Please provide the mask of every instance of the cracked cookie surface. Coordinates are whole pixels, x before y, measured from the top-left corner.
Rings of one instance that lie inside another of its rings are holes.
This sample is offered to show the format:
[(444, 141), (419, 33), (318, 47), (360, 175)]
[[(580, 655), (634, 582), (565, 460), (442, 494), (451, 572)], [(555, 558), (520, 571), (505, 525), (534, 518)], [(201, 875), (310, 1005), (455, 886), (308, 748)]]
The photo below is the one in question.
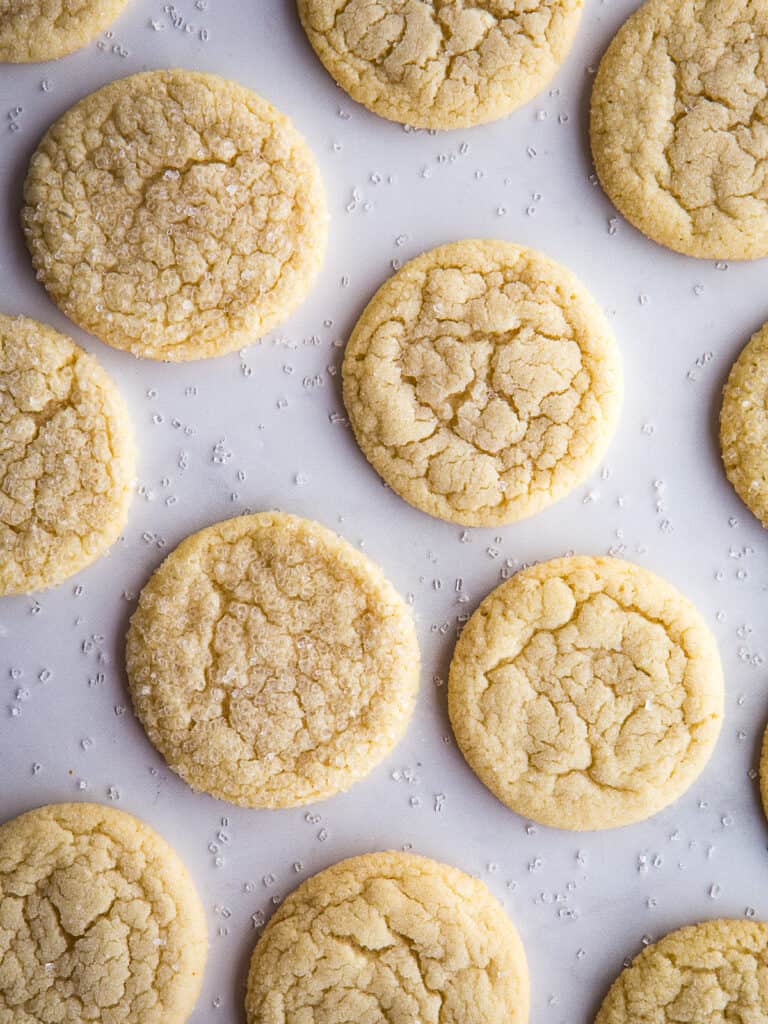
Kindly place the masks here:
[(768, 727), (765, 728), (762, 741), (759, 768), (759, 783), (762, 806), (767, 819), (768, 819)]
[(419, 649), (409, 609), (376, 565), (332, 532), (311, 521), (271, 511), (221, 522), (187, 538), (164, 562), (144, 588), (127, 637), (127, 666), (134, 706), (150, 738), (172, 768), (194, 788), (243, 806), (286, 807), (322, 800), (362, 779), (396, 745), (412, 714), (419, 683)]
[(0, 0), (0, 62), (20, 63), (46, 61), (61, 57), (83, 47), (114, 21), (129, 0)]
[(91, 803), (50, 805), (29, 812), (0, 827), (0, 1024), (182, 1024), (188, 1017), (198, 996), (207, 954), (207, 933), (204, 912), (186, 869), (170, 846), (146, 824), (123, 812)]
[(24, 228), (37, 275), (59, 306), (77, 324), (113, 346), (143, 357), (176, 361), (216, 356), (249, 344), (284, 320), (305, 297), (323, 259), (327, 230), (327, 214), (321, 179), (311, 151), (286, 117), (252, 91), (217, 76), (181, 70), (144, 72), (109, 84), (76, 104), (48, 130), (32, 159), (25, 185)]
[(656, 241), (686, 255), (718, 259), (752, 259), (768, 255), (768, 52), (764, 44), (768, 31), (768, 8), (762, 0), (649, 0), (621, 27), (601, 62), (592, 94), (591, 137), (596, 170), (605, 190), (620, 212), (637, 228)]
[(473, 770), (499, 799), (520, 814), (549, 826), (579, 830), (610, 828), (643, 820), (677, 799), (700, 774), (716, 743), (723, 715), (723, 679), (716, 642), (695, 607), (670, 584), (641, 567), (614, 558), (568, 557), (545, 562), (523, 571), (493, 591), (480, 605), (458, 639), (449, 674), (449, 713), (458, 744)]
[(466, 240), (438, 247), (409, 262), (380, 288), (363, 313), (347, 345), (343, 367), (344, 400), (357, 441), (371, 464), (396, 493), (419, 509), (439, 518), (467, 525), (500, 525), (531, 515), (563, 497), (590, 474), (606, 450), (618, 418), (623, 388), (619, 352), (603, 314), (581, 284), (569, 271), (536, 252), (502, 241)]
[(720, 417), (720, 446), (727, 477), (742, 500), (760, 521), (768, 529), (768, 324), (765, 324), (750, 340), (734, 363), (724, 388)]
[(681, 928), (645, 948), (614, 982), (597, 1016), (595, 1024), (722, 1024), (728, 1021), (761, 1024), (768, 1019), (768, 990), (765, 979), (768, 972), (768, 927), (765, 923), (739, 919), (719, 919)]
[(381, 116), (416, 127), (447, 129), (471, 126), (503, 117), (535, 96), (550, 81), (569, 52), (580, 18), (584, 0), (298, 0), (299, 15), (310, 42), (333, 79), (356, 100)]
[(128, 412), (114, 384), (95, 359), (53, 328), (28, 318), (0, 316), (0, 594), (28, 593), (54, 586), (92, 563), (116, 541), (128, 515), (136, 462)]
[(349, 1020), (361, 1024), (461, 1024), (476, 1020), (488, 1024), (524, 1024), (528, 1020), (529, 986), (525, 953), (516, 929), (484, 884), (456, 869), (413, 854), (383, 852), (347, 859), (312, 877), (287, 897), (265, 930), (253, 953), (246, 995), (247, 1024), (325, 1024)]

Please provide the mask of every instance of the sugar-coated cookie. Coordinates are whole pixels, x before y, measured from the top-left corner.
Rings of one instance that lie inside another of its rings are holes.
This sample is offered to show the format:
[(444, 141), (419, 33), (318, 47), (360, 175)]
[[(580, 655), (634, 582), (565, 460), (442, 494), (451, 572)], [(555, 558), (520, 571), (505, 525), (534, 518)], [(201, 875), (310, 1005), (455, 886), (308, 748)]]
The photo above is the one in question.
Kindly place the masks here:
[(72, 320), (107, 343), (140, 356), (177, 361), (215, 356), (248, 345), (284, 320), (305, 297), (323, 259), (327, 230), (327, 213), (321, 180), (313, 155), (290, 121), (265, 100), (237, 83), (213, 75), (181, 70), (162, 70), (138, 74), (113, 82), (78, 102), (48, 130), (32, 159), (24, 189), (23, 224), (36, 272), (54, 300)]
[(136, 470), (132, 433), (127, 410), (114, 384), (95, 359), (66, 337), (49, 326), (27, 318), (0, 315), (0, 532), (0, 595), (32, 592), (56, 585), (93, 562), (115, 542), (126, 520)]
[(720, 446), (727, 477), (740, 497), (764, 526), (768, 529), (768, 323), (751, 338), (732, 367), (724, 389), (720, 417)]
[(383, 852), (356, 857), (340, 862), (307, 880), (284, 901), (262, 935), (252, 956), (245, 1006), (248, 1024), (336, 1024), (341, 1021), (371, 1024), (457, 1024), (525, 1024), (528, 1018), (529, 986), (525, 953), (516, 929), (484, 884), (456, 869), (413, 854)]
[(768, 819), (768, 727), (766, 727), (763, 736), (759, 766), (759, 785), (763, 809)]
[(584, 0), (538, 0), (534, 3), (500, 3), (495, 0), (365, 0), (298, 0), (298, 9), (307, 37), (330, 74), (353, 98), (381, 116), (416, 127), (451, 129), (480, 124), (505, 116), (540, 92), (555, 74), (569, 52), (581, 15)]
[(24, 63), (46, 61), (66, 55), (84, 46), (110, 25), (122, 11), (128, 0), (0, 0), (0, 62)]
[(335, 534), (316, 523), (286, 514), (270, 512), (224, 520), (186, 539), (160, 566), (143, 590), (127, 636), (127, 668), (135, 708), (150, 738), (169, 763), (192, 787), (244, 806), (287, 807), (321, 800), (361, 780), (395, 745), (408, 724), (419, 685), (419, 652), (411, 612), (377, 566)]
[(395, 492), (417, 508), (439, 518), (467, 525), (498, 525), (524, 518), (552, 504), (586, 479), (604, 454), (617, 422), (623, 392), (619, 351), (604, 315), (573, 273), (537, 252), (504, 241), (466, 240), (440, 246), (412, 260), (381, 286), (361, 316), (347, 346), (343, 366), (344, 399), (358, 443), (371, 464)]
[(596, 171), (609, 197), (629, 221), (653, 240), (687, 255), (715, 259), (752, 259), (768, 255), (768, 62), (764, 42), (768, 32), (768, 4), (751, 0), (648, 0), (623, 24), (601, 62), (592, 93), (591, 138)]
[(470, 766), (498, 798), (520, 814), (549, 826), (579, 830), (611, 828), (643, 820), (677, 799), (700, 774), (716, 743), (723, 715), (723, 677), (716, 642), (699, 613), (672, 585), (642, 567), (610, 557), (576, 557), (549, 560), (517, 574), (488, 595), (471, 618), (456, 645), (449, 676), (449, 712), (457, 741)]
[(207, 954), (207, 932), (204, 912), (187, 870), (171, 847), (149, 826), (121, 811), (89, 803), (49, 805), (29, 812), (0, 826), (0, 1024), (39, 1024), (100, 1022), (104, 1024), (183, 1024), (191, 1013), (199, 993)]
[(713, 1024), (729, 1021), (757, 1024), (768, 1019), (768, 927), (766, 923), (740, 919), (721, 919), (684, 927), (647, 946), (618, 977), (609, 991), (596, 1018), (595, 1024)]

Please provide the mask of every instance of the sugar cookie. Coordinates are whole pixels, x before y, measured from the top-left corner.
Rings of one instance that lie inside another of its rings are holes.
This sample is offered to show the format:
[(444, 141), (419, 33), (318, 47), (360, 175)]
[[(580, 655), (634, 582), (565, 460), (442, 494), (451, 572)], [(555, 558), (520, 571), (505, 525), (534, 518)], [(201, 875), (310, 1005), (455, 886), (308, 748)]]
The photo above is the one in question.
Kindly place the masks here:
[(761, 798), (764, 812), (768, 819), (768, 728), (767, 726), (763, 735), (759, 767), (759, 782)]
[(768, 255), (768, 63), (763, 42), (768, 34), (768, 5), (750, 0), (647, 0), (619, 30), (600, 64), (592, 95), (591, 138), (596, 171), (609, 197), (631, 223), (655, 241), (687, 255), (715, 259), (752, 259)]
[(129, 416), (117, 389), (95, 359), (53, 328), (28, 318), (0, 316), (0, 518), (0, 595), (27, 593), (56, 585), (93, 562), (115, 542), (126, 520), (136, 468)]
[(765, 981), (768, 970), (768, 927), (765, 923), (739, 919), (720, 919), (681, 928), (645, 948), (614, 982), (597, 1016), (595, 1024), (712, 1024), (729, 1021), (757, 1024), (768, 1019), (768, 992)]
[(164, 561), (144, 589), (130, 628), (127, 646), (128, 674), (135, 708), (153, 743), (171, 765), (192, 787), (244, 806), (287, 807), (322, 800), (362, 779), (397, 744), (413, 710), (419, 679), (419, 651), (410, 611), (378, 567), (336, 535), (314, 522), (273, 512), (228, 519), (189, 537)]
[(547, 825), (578, 830), (612, 828), (646, 819), (678, 798), (700, 774), (716, 743), (723, 715), (723, 677), (715, 641), (696, 608), (671, 585), (646, 569), (614, 558), (568, 557), (545, 562), (523, 571), (492, 592), (474, 613), (457, 643), (449, 674), (449, 712), (457, 741), (471, 767), (498, 798), (520, 814)]
[(77, 324), (113, 346), (141, 356), (174, 361), (210, 357), (235, 350), (261, 336), (285, 319), (306, 295), (319, 268), (325, 248), (327, 215), (321, 180), (313, 156), (288, 119), (250, 90), (217, 76), (181, 70), (144, 72), (109, 84), (76, 104), (48, 130), (32, 159), (25, 186), (24, 229), (38, 276), (62, 310)]
[(344, 399), (358, 443), (377, 472), (405, 501), (434, 516), (464, 525), (500, 525), (528, 516), (562, 498), (590, 474), (604, 453), (617, 422), (623, 383), (618, 349), (602, 313), (581, 284), (569, 271), (538, 253), (507, 242), (471, 240), (441, 246), (413, 259), (383, 285), (365, 309), (348, 343), (343, 366)]
[(0, 62), (20, 63), (46, 61), (61, 57), (83, 47), (111, 24), (121, 12), (129, 0), (0, 0)]
[(123, 812), (94, 804), (56, 804), (30, 811), (0, 827), (0, 1024), (33, 1024), (96, 1021), (106, 1024), (181, 1024), (190, 1016), (199, 992), (207, 954), (206, 918), (189, 874), (171, 847), (147, 825)]
[(535, 3), (499, 3), (494, 0), (363, 0), (297, 0), (300, 17), (308, 38), (329, 73), (353, 98), (381, 116), (417, 127), (451, 129), (475, 125), (501, 118), (534, 97), (550, 81), (569, 53), (581, 15), (584, 0), (539, 0)]
[(468, 1024), (525, 1024), (528, 1018), (529, 984), (524, 949), (514, 926), (484, 884), (451, 867), (411, 854), (384, 852), (355, 857), (341, 862), (307, 880), (284, 901), (262, 935), (252, 956), (245, 1006), (248, 1024), (277, 1024), (304, 1021), (322, 1024), (345, 1021), (369, 1024)]
[(727, 477), (740, 497), (764, 526), (768, 529), (768, 323), (751, 338), (734, 364), (724, 388), (720, 417), (720, 446)]

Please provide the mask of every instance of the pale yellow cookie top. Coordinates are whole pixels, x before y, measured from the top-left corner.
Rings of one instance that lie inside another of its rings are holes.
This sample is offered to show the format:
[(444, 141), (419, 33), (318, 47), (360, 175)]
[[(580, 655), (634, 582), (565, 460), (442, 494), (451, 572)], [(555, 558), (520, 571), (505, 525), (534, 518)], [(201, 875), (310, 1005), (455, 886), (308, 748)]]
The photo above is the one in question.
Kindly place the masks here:
[(330, 74), (353, 98), (381, 116), (416, 127), (450, 129), (475, 125), (501, 118), (539, 93), (555, 74), (570, 50), (580, 18), (584, 0), (518, 0), (502, 3), (491, 0), (297, 0), (301, 20), (310, 42)]
[(524, 570), (496, 589), (483, 601), (463, 631), (456, 646), (449, 674), (449, 713), (458, 744), (471, 767), (498, 798), (520, 814), (549, 826), (579, 830), (610, 828), (644, 820), (679, 797), (701, 772), (715, 745), (723, 716), (723, 678), (716, 642), (695, 607), (670, 584), (644, 568), (613, 558), (577, 556), (555, 559)]
[(751, 338), (732, 367), (724, 389), (720, 417), (720, 446), (727, 477), (740, 497), (760, 521), (768, 529), (768, 323)]
[(253, 954), (247, 988), (246, 1009), (248, 1024), (272, 1024), (360, 1022), (383, 1024), (524, 1024), (528, 1020), (529, 984), (524, 949), (514, 926), (484, 884), (452, 867), (412, 854), (381, 852), (344, 860), (306, 881), (285, 900), (265, 930)]
[(596, 170), (606, 192), (622, 214), (650, 238), (683, 254), (714, 259), (752, 259), (768, 255), (768, 68), (763, 45), (768, 32), (768, 4), (751, 0), (648, 0), (621, 28), (601, 61), (592, 96), (591, 137)]
[(759, 782), (761, 798), (764, 811), (768, 819), (768, 727), (766, 727), (763, 737), (761, 748), (759, 767)]
[(0, 0), (0, 61), (17, 63), (46, 61), (66, 55), (84, 46), (110, 25), (129, 0)]
[(26, 593), (54, 586), (93, 562), (115, 542), (126, 520), (136, 470), (131, 428), (126, 408), (114, 384), (95, 359), (53, 328), (28, 318), (0, 316), (0, 426), (3, 440), (0, 449), (0, 594)]
[(189, 537), (164, 561), (143, 590), (127, 636), (127, 666), (134, 705), (149, 737), (174, 770), (194, 788), (244, 806), (283, 807), (318, 801), (347, 788), (367, 774), (392, 749), (406, 728), (414, 705), (419, 683), (419, 650), (410, 611), (378, 567), (335, 534), (316, 523), (287, 514), (270, 512), (225, 520)]
[(123, 812), (92, 803), (41, 806), (0, 827), (0, 1019), (17, 1024), (98, 1021), (114, 1024), (183, 1024), (191, 1013), (199, 992), (207, 954), (207, 932), (204, 912), (188, 872), (171, 847), (147, 825)]
[(765, 979), (768, 969), (768, 924), (740, 919), (720, 919), (684, 927), (647, 946), (618, 977), (609, 991), (594, 1024), (717, 1024), (728, 1021), (758, 1024), (766, 1020), (768, 1001)]
[(285, 319), (304, 298), (320, 266), (326, 244), (327, 214), (321, 179), (313, 155), (290, 121), (262, 98), (238, 84), (213, 75), (181, 70), (146, 72), (113, 82), (80, 101), (50, 128), (33, 156), (25, 185), (24, 228), (37, 275), (66, 315), (109, 344), (140, 356), (177, 361), (220, 355), (251, 343)]
[(364, 454), (390, 487), (408, 502), (433, 516), (467, 525), (500, 525), (531, 515), (558, 500), (587, 478), (604, 454), (617, 422), (623, 390), (619, 349), (599, 308), (572, 272), (534, 251), (504, 241), (466, 240), (440, 246), (412, 260), (381, 286), (363, 313), (347, 345), (343, 367), (344, 398), (354, 432)]

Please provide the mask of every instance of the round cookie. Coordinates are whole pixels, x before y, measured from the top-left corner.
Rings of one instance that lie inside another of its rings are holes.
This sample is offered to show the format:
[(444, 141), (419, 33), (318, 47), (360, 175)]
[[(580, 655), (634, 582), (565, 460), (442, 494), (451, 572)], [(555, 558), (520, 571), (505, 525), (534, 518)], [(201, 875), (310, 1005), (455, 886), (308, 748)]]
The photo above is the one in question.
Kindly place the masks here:
[(577, 830), (607, 829), (643, 820), (677, 799), (700, 774), (716, 743), (723, 715), (723, 678), (716, 642), (695, 607), (670, 584), (643, 568), (614, 558), (566, 557), (534, 565), (500, 586), (483, 601), (463, 631), (456, 646), (449, 673), (449, 713), (458, 744), (473, 770), (499, 799), (521, 815), (553, 827)]
[(30, 811), (0, 827), (0, 1023), (5, 1024), (100, 1021), (104, 1024), (182, 1024), (191, 1013), (200, 989), (207, 953), (207, 932), (204, 912), (186, 869), (170, 846), (146, 824), (123, 812), (94, 804), (56, 804)]
[(491, 1024), (524, 1024), (528, 1020), (529, 984), (524, 949), (514, 926), (484, 884), (453, 868), (413, 854), (382, 852), (347, 859), (308, 879), (285, 900), (265, 930), (253, 954), (247, 986), (246, 1011), (248, 1024), (308, 1021), (318, 1024), (345, 1021), (373, 1024), (468, 1024), (471, 1020)]
[(538, 253), (504, 241), (468, 240), (443, 245), (410, 261), (381, 287), (365, 309), (347, 345), (343, 367), (344, 400), (357, 441), (371, 464), (395, 492), (414, 506), (434, 516), (463, 525), (501, 525), (529, 516), (563, 497), (590, 474), (606, 450), (618, 418), (623, 391), (619, 351), (603, 315), (581, 283), (569, 271)]
[(51, 327), (27, 318), (0, 316), (0, 424), (3, 440), (0, 449), (0, 595), (28, 593), (55, 585), (92, 563), (116, 541), (126, 520), (135, 471), (134, 449), (128, 413), (114, 384), (93, 357)]
[(720, 415), (720, 446), (727, 477), (742, 500), (760, 521), (768, 529), (768, 324), (765, 324), (751, 339), (734, 363), (723, 391), (723, 398)]
[(48, 130), (32, 159), (24, 188), (23, 224), (36, 272), (54, 300), (72, 320), (107, 343), (140, 356), (175, 361), (205, 358), (236, 350), (268, 332), (287, 317), (304, 298), (320, 266), (326, 244), (327, 214), (321, 179), (312, 154), (289, 120), (252, 91), (217, 76), (181, 70), (143, 72), (114, 82), (81, 100)]
[(551, 80), (569, 52), (580, 20), (583, 0), (539, 0), (535, 3), (514, 4), (480, 0), (467, 4), (460, 0), (298, 0), (299, 15), (310, 42), (334, 80), (356, 100), (380, 116), (416, 127), (440, 129), (467, 127), (501, 118), (531, 99)]
[(678, 1024), (683, 1021), (693, 1024), (719, 1024), (726, 1021), (761, 1022), (768, 1019), (768, 991), (764, 980), (768, 971), (768, 927), (765, 923), (739, 919), (720, 919), (681, 928), (645, 948), (618, 977), (609, 991), (598, 1013), (595, 1024)]
[(754, 259), (768, 255), (768, 60), (763, 43), (768, 33), (768, 5), (744, 0), (648, 0), (622, 26), (602, 59), (593, 89), (591, 108), (591, 141), (596, 170), (605, 191), (621, 213), (648, 237), (682, 254), (711, 259)]
[(768, 817), (768, 727), (766, 727), (763, 736), (759, 766), (759, 782), (762, 805), (767, 819)]
[(315, 522), (271, 511), (222, 521), (187, 538), (160, 566), (142, 592), (127, 640), (127, 667), (134, 706), (150, 738), (172, 768), (194, 788), (243, 806), (286, 807), (322, 800), (360, 781), (396, 745), (411, 716), (419, 684), (419, 650), (410, 611), (378, 567), (340, 538)]
[(48, 61), (68, 54), (86, 45), (111, 24), (127, 4), (128, 0), (0, 0), (0, 62), (18, 63)]

